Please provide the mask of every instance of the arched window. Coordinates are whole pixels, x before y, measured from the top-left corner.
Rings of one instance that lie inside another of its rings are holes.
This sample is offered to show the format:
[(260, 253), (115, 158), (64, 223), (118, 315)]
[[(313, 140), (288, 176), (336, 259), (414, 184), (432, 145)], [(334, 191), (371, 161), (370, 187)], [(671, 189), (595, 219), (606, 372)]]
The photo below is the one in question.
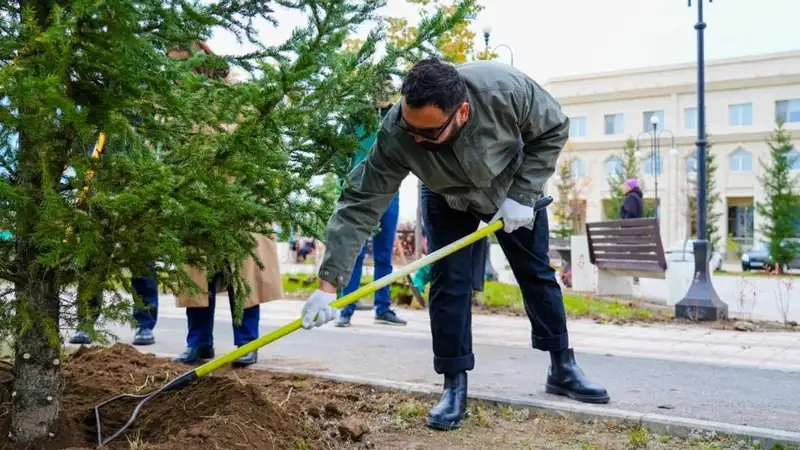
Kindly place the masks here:
[(753, 162), (752, 155), (748, 151), (741, 147), (738, 147), (730, 156), (729, 164), (729, 168), (731, 172), (751, 172), (753, 169)]
[(619, 157), (615, 155), (607, 159), (605, 164), (606, 170), (606, 174), (610, 176), (622, 174), (624, 169), (623, 160)]
[(570, 163), (570, 174), (573, 179), (582, 179), (586, 177), (586, 167), (583, 161), (578, 158), (573, 158)]
[(641, 161), (641, 168), (643, 173), (647, 175), (651, 175), (656, 174), (661, 175), (663, 171), (663, 163), (662, 159), (659, 154), (651, 153)]

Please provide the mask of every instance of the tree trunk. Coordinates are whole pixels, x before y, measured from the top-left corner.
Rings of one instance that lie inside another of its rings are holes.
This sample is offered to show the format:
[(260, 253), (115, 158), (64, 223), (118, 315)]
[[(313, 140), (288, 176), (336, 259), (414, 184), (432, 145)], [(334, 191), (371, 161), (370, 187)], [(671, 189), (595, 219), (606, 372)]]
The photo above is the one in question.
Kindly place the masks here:
[(53, 276), (44, 275), (27, 287), (17, 286), (17, 312), (20, 322), (15, 343), (15, 380), (13, 386), (13, 401), (10, 439), (20, 444), (35, 444), (51, 438), (56, 434), (56, 421), (60, 406), (63, 383), (61, 372), (61, 343), (59, 329), (59, 299)]

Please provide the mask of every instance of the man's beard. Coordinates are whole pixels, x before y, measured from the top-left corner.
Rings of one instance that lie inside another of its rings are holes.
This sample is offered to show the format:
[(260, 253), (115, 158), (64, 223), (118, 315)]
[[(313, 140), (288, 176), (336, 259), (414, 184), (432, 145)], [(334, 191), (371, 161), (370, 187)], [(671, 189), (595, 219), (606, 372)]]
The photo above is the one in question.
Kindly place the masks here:
[(425, 149), (432, 152), (438, 152), (447, 149), (451, 148), (453, 142), (458, 136), (460, 132), (463, 127), (463, 125), (452, 132), (448, 138), (441, 142), (437, 143), (432, 142), (426, 140), (419, 142), (419, 145)]

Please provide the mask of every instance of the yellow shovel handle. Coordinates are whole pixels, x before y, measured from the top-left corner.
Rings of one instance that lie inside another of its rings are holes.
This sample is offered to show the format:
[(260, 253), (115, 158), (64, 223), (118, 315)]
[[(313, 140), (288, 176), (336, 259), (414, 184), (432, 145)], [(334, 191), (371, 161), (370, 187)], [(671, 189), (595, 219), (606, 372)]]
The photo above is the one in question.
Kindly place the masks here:
[[(347, 295), (340, 298), (330, 304), (331, 308), (340, 309), (356, 301), (365, 296), (369, 295), (401, 278), (472, 244), (503, 228), (503, 220), (497, 220), (458, 240), (403, 267), (384, 277), (368, 284)], [(198, 377), (206, 375), (250, 353), (302, 328), (302, 319), (298, 319), (240, 347), (225, 355), (219, 357), (196, 368), (195, 372)]]

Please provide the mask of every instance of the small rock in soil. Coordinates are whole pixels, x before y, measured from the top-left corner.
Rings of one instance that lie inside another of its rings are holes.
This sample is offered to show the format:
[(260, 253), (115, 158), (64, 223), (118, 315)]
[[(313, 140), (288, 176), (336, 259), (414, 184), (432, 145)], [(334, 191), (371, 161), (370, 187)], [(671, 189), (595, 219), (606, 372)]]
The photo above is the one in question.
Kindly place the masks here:
[(192, 437), (201, 438), (210, 438), (212, 434), (211, 435), (211, 431), (207, 429), (193, 428), (187, 432), (188, 436)]
[(738, 321), (734, 323), (733, 328), (738, 331), (744, 331), (746, 332), (751, 331), (755, 331), (756, 327), (754, 323), (742, 321)]
[(309, 417), (316, 418), (320, 418), (322, 414), (322, 413), (319, 408), (315, 406), (312, 406), (307, 409), (307, 413)]
[(343, 415), (341, 409), (336, 404), (332, 403), (327, 403), (324, 407), (325, 412), (326, 416), (333, 417), (339, 417)]
[(362, 421), (355, 419), (350, 419), (340, 424), (338, 428), (340, 435), (345, 439), (353, 441), (359, 441), (369, 430), (368, 426)]
[(357, 394), (353, 393), (349, 393), (345, 395), (347, 399), (352, 401), (356, 401), (360, 400), (360, 396)]
[(372, 405), (364, 403), (365, 404), (360, 405), (359, 410), (363, 412), (375, 412), (376, 410)]

